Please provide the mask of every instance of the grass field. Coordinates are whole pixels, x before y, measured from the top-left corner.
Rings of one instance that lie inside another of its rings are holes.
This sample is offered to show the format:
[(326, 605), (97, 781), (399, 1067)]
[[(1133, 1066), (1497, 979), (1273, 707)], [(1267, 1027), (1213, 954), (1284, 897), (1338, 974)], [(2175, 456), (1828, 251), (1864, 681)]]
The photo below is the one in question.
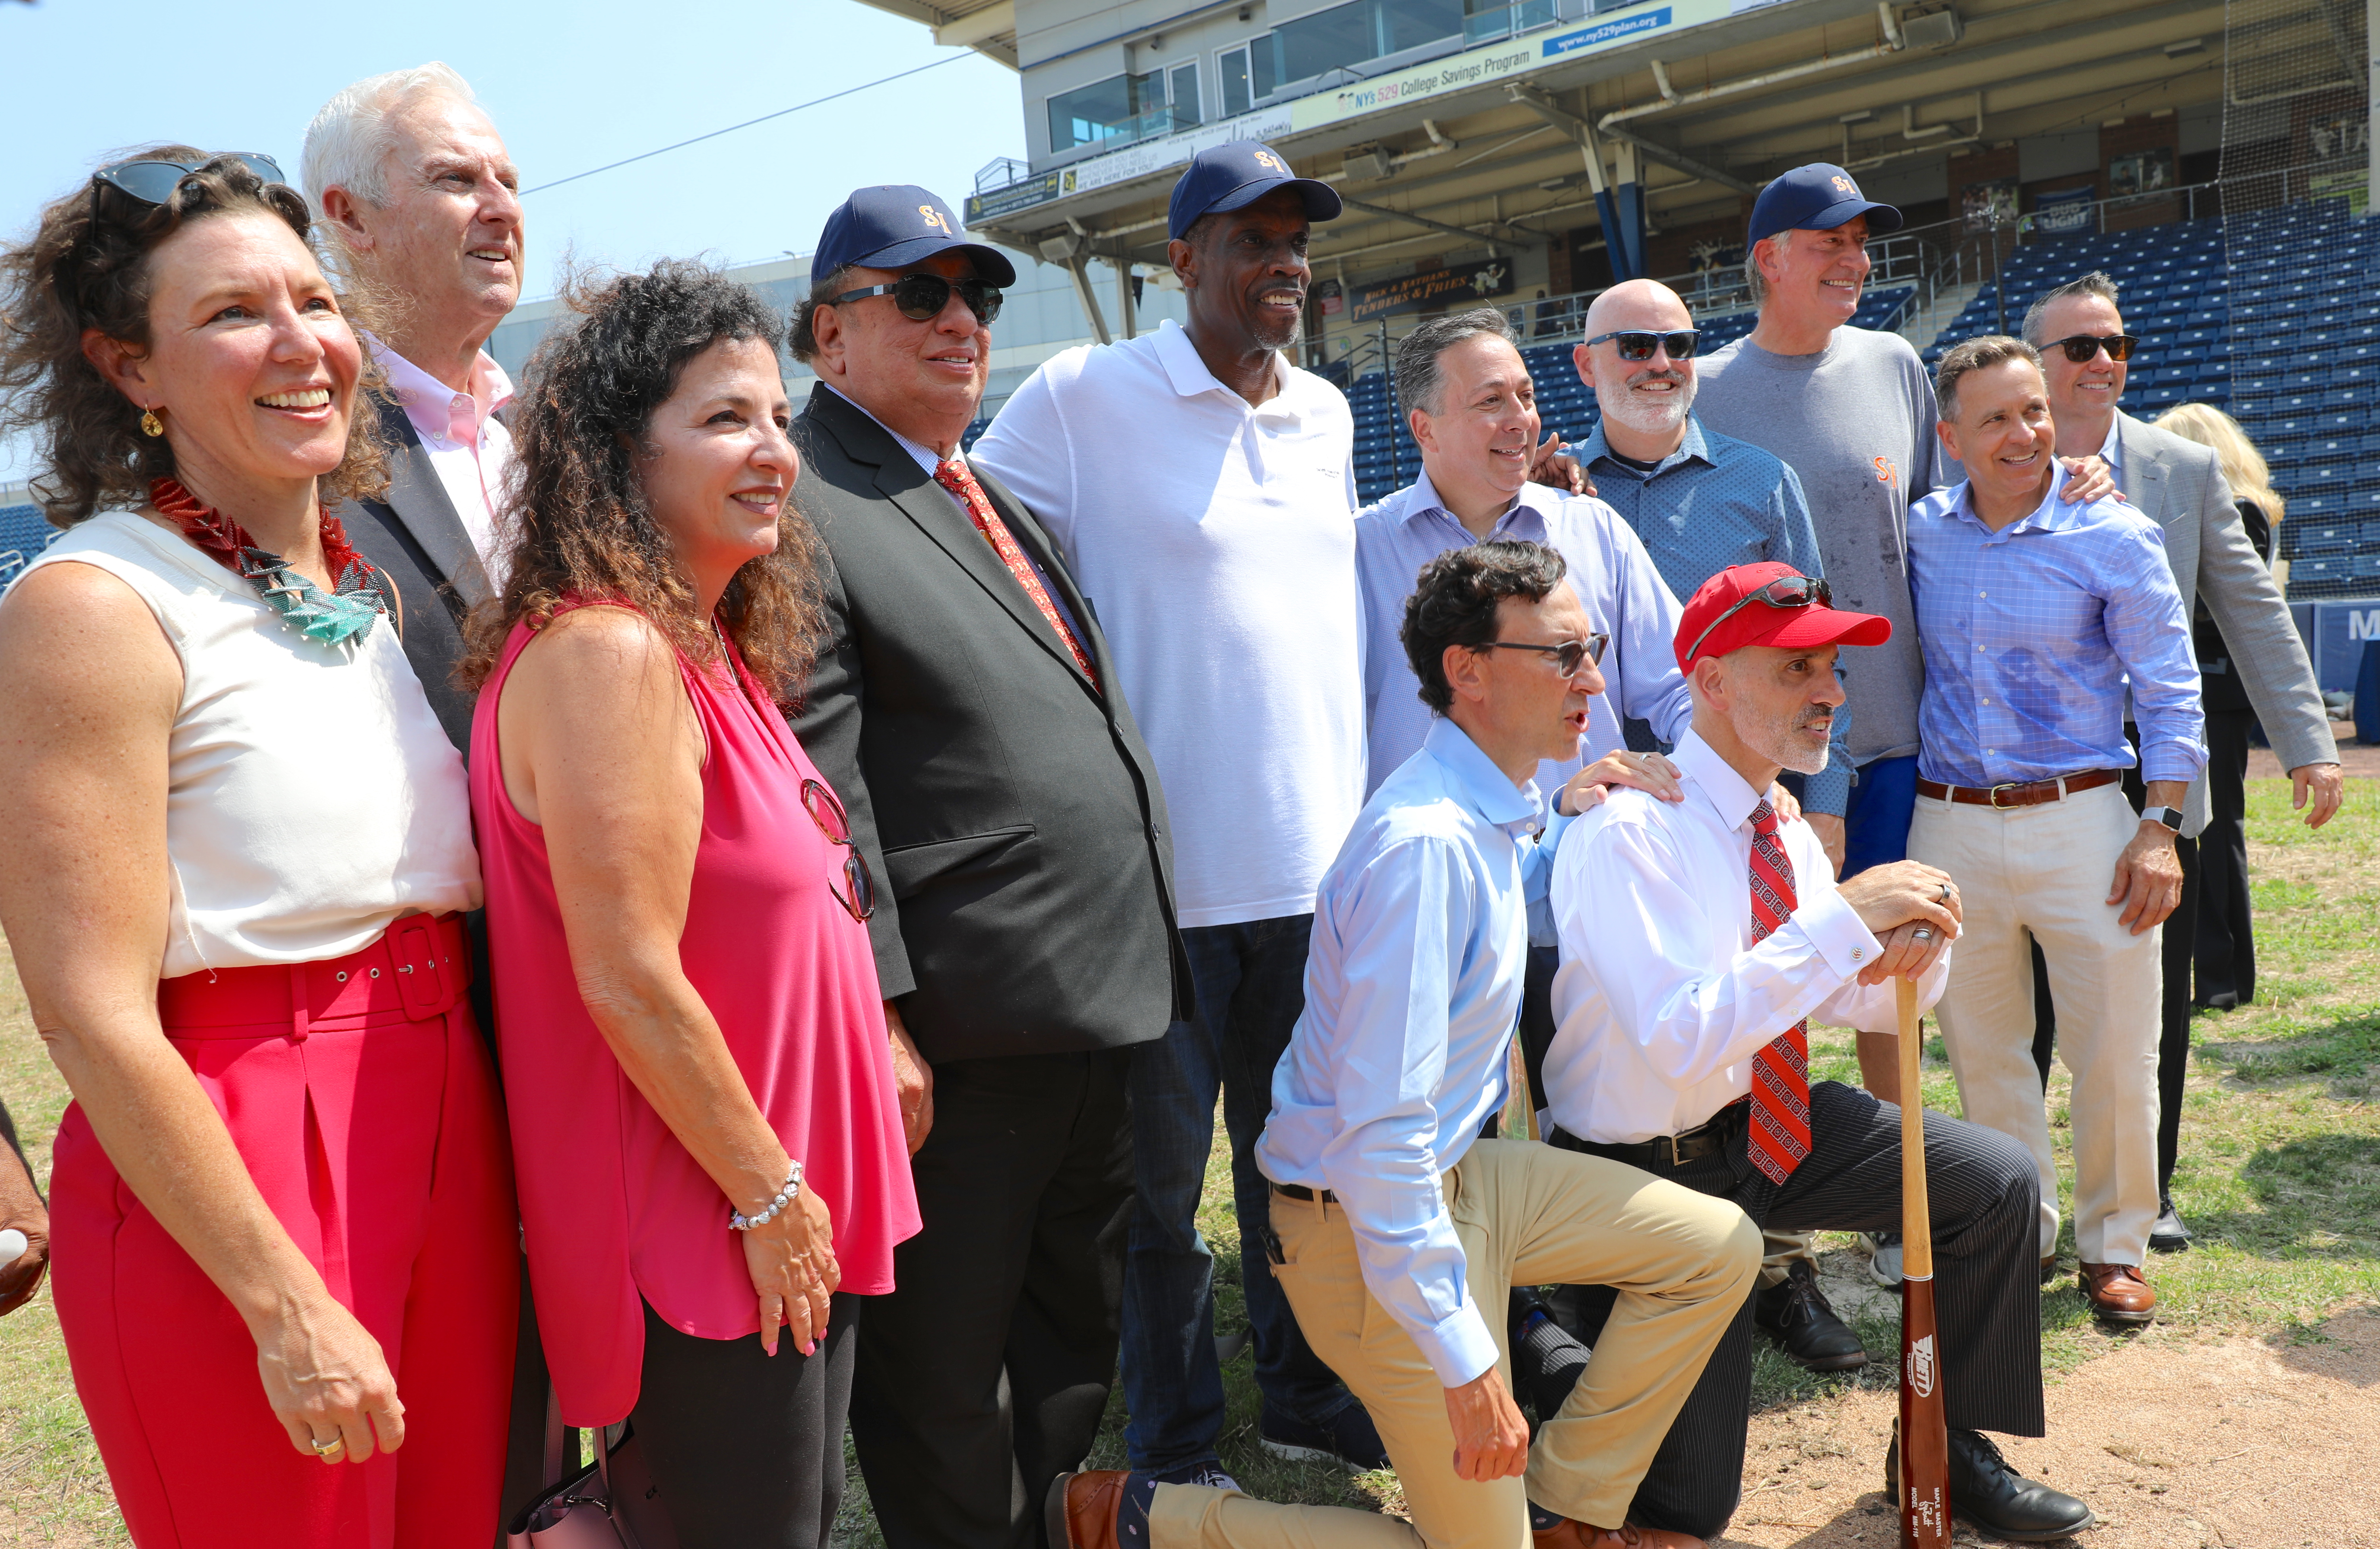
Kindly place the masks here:
[[(2194, 1252), (2156, 1259), (2150, 1271), (2162, 1299), (2160, 1324), (2143, 1336), (2107, 1336), (2090, 1319), (2070, 1280), (2044, 1295), (2045, 1354), (2054, 1374), (2139, 1344), (2251, 1334), (2284, 1341), (2323, 1338), (2318, 1326), (2342, 1304), (2380, 1300), (2380, 781), (2351, 781), (2348, 808), (2323, 831), (2308, 834), (2289, 813), (2286, 781), (2252, 781), (2250, 831), (2258, 924), (2259, 981), (2256, 1005), (2198, 1017), (2175, 1201), (2198, 1235)], [(47, 1295), (0, 1323), (0, 1545), (118, 1544), (125, 1540), (74, 1396)], [(1257, 1396), (1245, 1356), (1225, 1370), (1231, 1410), (1221, 1446), (1225, 1463), (1250, 1491), (1266, 1497), (1395, 1510), (1399, 1503), (1392, 1473), (1358, 1476), (1275, 1462), (1256, 1446)], [(66, 1102), (63, 1089), (30, 1030), (12, 971), (0, 971), (0, 1087), (46, 1180), (47, 1143)], [(1765, 1349), (1755, 1374), (1755, 1402), (1763, 1407), (1827, 1405), (1856, 1387), (1890, 1388), (1896, 1325), (1864, 1317), (1858, 1325), (1876, 1361), (1854, 1378), (1815, 1379)], [(1219, 1327), (1244, 1327), (1238, 1250), (1219, 1153), (1201, 1221), (1219, 1260)], [(1815, 1077), (1856, 1080), (1850, 1036), (1820, 1031), (1812, 1041)], [(1925, 1095), (1930, 1107), (1955, 1113), (1959, 1106), (1937, 1040), (1929, 1040)], [(844, 1523), (853, 1549), (877, 1542), (856, 1470)], [(1103, 1432), (1093, 1466), (1122, 1466), (1120, 1399)], [(2052, 1077), (2053, 1126), (2063, 1145), (2065, 1071)]]

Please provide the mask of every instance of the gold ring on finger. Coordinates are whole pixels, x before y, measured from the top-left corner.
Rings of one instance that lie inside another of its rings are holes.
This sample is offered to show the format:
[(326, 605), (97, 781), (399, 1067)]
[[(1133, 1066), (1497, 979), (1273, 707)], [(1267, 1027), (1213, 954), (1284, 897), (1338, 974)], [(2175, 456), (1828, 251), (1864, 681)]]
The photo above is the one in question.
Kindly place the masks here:
[(335, 1434), (327, 1441), (310, 1437), (309, 1446), (318, 1457), (328, 1458), (344, 1449), (346, 1444), (343, 1435)]

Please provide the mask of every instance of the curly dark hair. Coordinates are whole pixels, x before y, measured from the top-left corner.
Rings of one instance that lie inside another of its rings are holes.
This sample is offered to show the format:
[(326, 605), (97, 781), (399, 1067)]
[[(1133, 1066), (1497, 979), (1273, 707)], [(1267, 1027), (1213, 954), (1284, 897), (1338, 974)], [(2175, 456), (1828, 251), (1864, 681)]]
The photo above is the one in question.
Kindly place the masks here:
[[(656, 413), (673, 394), (686, 366), (717, 343), (760, 340), (775, 354), (783, 321), (755, 290), (697, 260), (664, 260), (647, 273), (571, 281), (562, 297), (578, 319), (546, 337), (528, 364), (512, 423), (514, 458), (498, 520), (509, 580), (502, 596), (474, 611), (467, 625), (468, 653), (455, 675), (468, 688), (485, 684), (516, 622), (540, 627), (568, 598), (604, 598), (633, 605), (659, 628), (684, 658), (706, 664), (722, 654), (647, 501), (635, 469)], [(718, 616), (757, 680), (780, 700), (789, 698), (806, 674), (824, 626), (816, 537), (789, 497), (780, 506), (777, 550), (739, 568), (720, 600)]]
[(1419, 696), (1435, 713), (1445, 714), (1452, 704), (1452, 692), (1443, 671), (1443, 653), (1450, 646), (1479, 647), (1495, 638), (1499, 606), (1506, 598), (1520, 597), (1534, 602), (1543, 600), (1564, 578), (1567, 564), (1560, 552), (1549, 546), (1525, 541), (1488, 541), (1447, 551), (1428, 561), (1418, 573), (1415, 591), (1407, 600), (1400, 635), (1409, 664), (1419, 681)]
[[(163, 205), (146, 204), (105, 184), (87, 184), (44, 207), (30, 239), (0, 251), (0, 429), (32, 431), (41, 467), (31, 488), (53, 525), (70, 527), (106, 504), (143, 502), (152, 480), (176, 473), (170, 439), (141, 434), (140, 411), (83, 357), (81, 337), (88, 328), (145, 351), (151, 342), (152, 253), (190, 221), (259, 210), (278, 218), (311, 248), (310, 213), (303, 197), (287, 186), (265, 183), (243, 163), (179, 145), (160, 145), (121, 159), (160, 160), (195, 166)], [(386, 452), (364, 395), (384, 380), (368, 349), (349, 417), (349, 438), (344, 461), (319, 486), (326, 507), (345, 497), (377, 495), (386, 489)], [(372, 313), (350, 293), (340, 302), (352, 326), (368, 326)]]

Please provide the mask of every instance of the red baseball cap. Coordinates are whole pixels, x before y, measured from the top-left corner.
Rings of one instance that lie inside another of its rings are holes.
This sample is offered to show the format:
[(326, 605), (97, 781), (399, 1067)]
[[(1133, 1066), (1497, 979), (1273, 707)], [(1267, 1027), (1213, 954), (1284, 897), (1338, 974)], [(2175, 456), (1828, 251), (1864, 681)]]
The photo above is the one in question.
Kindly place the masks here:
[(1746, 647), (1807, 647), (1831, 644), (1876, 646), (1891, 636), (1891, 622), (1880, 616), (1837, 610), (1821, 599), (1801, 606), (1779, 606), (1749, 599), (1779, 579), (1805, 580), (1793, 567), (1775, 561), (1724, 569), (1705, 581), (1686, 604), (1674, 645), (1681, 671), (1689, 671), (1698, 659), (1721, 657)]

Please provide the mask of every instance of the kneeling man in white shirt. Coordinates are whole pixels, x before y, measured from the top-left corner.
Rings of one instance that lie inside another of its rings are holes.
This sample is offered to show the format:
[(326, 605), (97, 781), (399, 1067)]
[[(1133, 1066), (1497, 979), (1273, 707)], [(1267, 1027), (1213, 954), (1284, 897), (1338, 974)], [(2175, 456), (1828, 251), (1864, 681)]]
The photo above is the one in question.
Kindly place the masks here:
[[(1533, 542), (1485, 542), (1442, 554), (1425, 565), (1405, 611), (1402, 644), (1434, 716), (1422, 745), (1373, 794), (1321, 883), (1305, 971), (1305, 1007), (1273, 1077), (1271, 1114), (1255, 1153), (1272, 1192), (1265, 1251), (1305, 1337), (1364, 1402), (1398, 1474), (1412, 1521), (1337, 1508), (1271, 1505), (1231, 1490), (1163, 1482), (1150, 1471), (1080, 1473), (1060, 1481), (1049, 1502), (1051, 1549), (1700, 1549), (1695, 1538), (1628, 1527), (1627, 1508), (1662, 1436), (1746, 1300), (1757, 1272), (1762, 1239), (1737, 1206), (1607, 1160), (1481, 1135), (1505, 1104), (1526, 959), (1526, 897), (1542, 879), (1538, 763), (1575, 756), (1606, 639), (1565, 580), (1560, 553)], [(1510, 1390), (1503, 1316), (1511, 1285), (1592, 1280), (1614, 1285), (1617, 1305), (1567, 1402), (1531, 1437)]]
[[(1742, 1207), (1755, 1224), (1778, 1230), (1890, 1230), (1901, 1224), (1900, 1111), (1852, 1085), (1807, 1079), (1808, 1021), (1885, 1034), (1898, 1030), (1893, 976), (1915, 979), (1923, 1005), (1940, 996), (1960, 908), (1953, 880), (1915, 861), (1876, 865), (1838, 885), (1820, 841), (1805, 822), (1780, 820), (1764, 794), (1782, 766), (1813, 773), (1825, 767), (1833, 713), (1844, 698), (1832, 667), (1839, 645), (1876, 646), (1890, 634), (1888, 620), (1832, 609), (1826, 584), (1767, 563), (1729, 568), (1704, 583), (1685, 609), (1675, 645), (1695, 702), (1693, 728), (1674, 749), (1685, 799), (1669, 804), (1622, 790), (1571, 825), (1552, 869), (1551, 898), (1562, 960), (1552, 996), (1559, 1028), (1544, 1066), (1556, 1147), (1625, 1163)], [(1982, 1432), (2044, 1434), (2034, 1233), (2037, 1183), (2029, 1153), (1993, 1130), (1935, 1115), (1925, 1124), (1944, 1388), (1951, 1434), (1951, 1503), (1956, 1519), (2020, 1542), (2063, 1537), (2094, 1520), (2083, 1502), (2018, 1476)], [(1632, 1520), (1713, 1538), (1725, 1529), (1740, 1493), (1750, 1393), (1753, 1312), (1748, 1300), (1663, 1441), (1631, 1507)]]

